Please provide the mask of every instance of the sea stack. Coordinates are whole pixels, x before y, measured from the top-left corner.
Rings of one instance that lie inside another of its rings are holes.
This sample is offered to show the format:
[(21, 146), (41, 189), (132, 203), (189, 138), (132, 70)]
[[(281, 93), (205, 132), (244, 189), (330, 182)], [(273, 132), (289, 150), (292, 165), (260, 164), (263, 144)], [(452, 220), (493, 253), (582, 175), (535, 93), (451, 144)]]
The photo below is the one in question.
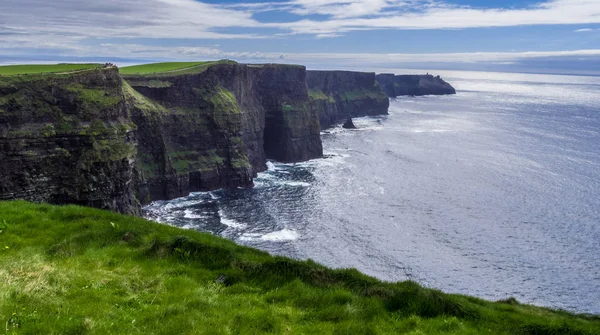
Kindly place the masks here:
[(345, 129), (356, 129), (356, 126), (355, 126), (351, 117), (349, 117), (345, 123), (344, 123), (342, 127)]

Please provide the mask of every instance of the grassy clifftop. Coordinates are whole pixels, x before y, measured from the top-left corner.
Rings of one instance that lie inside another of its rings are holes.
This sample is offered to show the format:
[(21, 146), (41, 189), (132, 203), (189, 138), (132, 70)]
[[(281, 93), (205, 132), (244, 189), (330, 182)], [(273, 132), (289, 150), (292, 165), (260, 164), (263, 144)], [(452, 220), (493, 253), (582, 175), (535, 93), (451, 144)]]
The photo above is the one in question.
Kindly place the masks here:
[(97, 68), (101, 66), (100, 64), (41, 64), (37, 65), (31, 64), (33, 65), (18, 65), (0, 66), (0, 75), (7, 76), (22, 75), (45, 74), (51, 73), (55, 74), (62, 73), (69, 73)]
[(236, 62), (228, 60), (222, 60), (218, 61), (192, 62), (175, 62), (155, 63), (132, 66), (120, 68), (120, 73), (126, 77), (133, 77), (156, 76), (161, 77), (176, 76), (188, 74), (196, 74), (204, 71), (211, 66), (219, 64), (235, 64)]
[(421, 287), (413, 282), (385, 283), (361, 274), (355, 270), (332, 270), (311, 262), (296, 261), (241, 246), (217, 237), (192, 231), (185, 231), (136, 218), (83, 207), (40, 205), (23, 202), (0, 202), (0, 318), (8, 333), (81, 334), (87, 333), (168, 334), (192, 333), (197, 334), (440, 334), (599, 334), (600, 318), (581, 316), (518, 304), (514, 301), (492, 303), (469, 297), (447, 294)]

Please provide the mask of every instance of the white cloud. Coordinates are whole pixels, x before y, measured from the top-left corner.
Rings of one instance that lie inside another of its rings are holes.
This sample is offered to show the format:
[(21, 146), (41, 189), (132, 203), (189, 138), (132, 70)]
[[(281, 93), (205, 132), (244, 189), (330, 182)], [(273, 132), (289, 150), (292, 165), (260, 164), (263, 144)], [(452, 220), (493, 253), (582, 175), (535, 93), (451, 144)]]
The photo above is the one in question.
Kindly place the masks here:
[[(64, 55), (83, 56), (177, 58), (230, 58), (279, 60), (283, 53), (223, 52), (213, 47), (186, 47), (177, 39), (243, 39), (276, 38), (285, 39), (294, 34), (307, 34), (318, 39), (333, 38), (354, 31), (381, 29), (407, 30), (412, 29), (451, 29), (529, 25), (572, 24), (588, 25), (600, 23), (600, 0), (549, 0), (524, 8), (480, 8), (452, 5), (440, 0), (293, 0), (263, 3), (244, 3), (225, 5), (208, 4), (193, 0), (0, 0), (0, 54), (35, 53), (42, 50)], [(402, 54), (339, 54), (306, 53), (302, 54), (283, 54), (285, 60), (296, 61), (315, 59), (343, 60), (347, 59), (380, 62), (437, 61), (468, 62), (486, 61), (509, 62), (525, 57), (528, 53)], [(282, 11), (304, 16), (302, 20), (290, 20), (279, 22), (261, 22), (255, 14), (267, 11)], [(168, 39), (169, 48), (143, 45), (143, 39)], [(98, 40), (127, 41), (122, 44), (102, 44)], [(585, 28), (575, 32), (587, 32), (599, 29)], [(534, 57), (542, 57), (539, 52)]]
[(325, 61), (365, 63), (366, 62), (374, 64), (401, 63), (422, 63), (426, 62), (449, 63), (477, 63), (481, 62), (506, 63), (510, 63), (521, 60), (541, 58), (590, 57), (600, 58), (600, 49), (596, 50), (580, 50), (537, 52), (483, 52), (461, 53), (421, 53), (417, 54), (399, 53), (381, 53), (377, 54), (367, 53), (266, 53), (261, 55), (266, 59), (274, 59), (282, 56), (289, 61), (311, 61), (318, 60)]
[(261, 24), (252, 18), (252, 13), (248, 11), (232, 10), (191, 0), (93, 0), (89, 1), (71, 0), (52, 1), (40, 0), (1, 0), (0, 5), (0, 29), (9, 31), (13, 34), (44, 36), (50, 39), (57, 39), (67, 36), (79, 36), (87, 38), (200, 38), (217, 39), (258, 37), (252, 34), (231, 34), (215, 32), (220, 28), (243, 27), (255, 27)]
[(165, 47), (152, 47), (133, 44), (129, 45), (103, 45), (101, 49), (94, 50), (105, 56), (136, 56), (169, 58), (186, 60), (211, 59), (221, 59), (225, 58), (237, 60), (241, 62), (253, 61), (258, 62), (275, 62), (283, 60), (288, 63), (316, 63), (353, 65), (358, 64), (375, 64), (380, 65), (406, 63), (484, 63), (509, 64), (529, 59), (570, 58), (574, 59), (587, 58), (600, 59), (600, 49), (586, 50), (575, 50), (536, 52), (480, 52), (458, 53), (329, 53), (295, 53), (273, 52), (248, 52), (242, 51), (234, 52), (224, 51), (216, 47), (173, 48)]
[[(351, 11), (349, 5), (354, 4), (366, 5), (371, 2), (367, 0), (358, 0), (348, 3), (339, 1), (316, 0), (317, 5), (324, 3), (333, 19), (320, 21), (307, 19), (294, 22), (271, 24), (272, 27), (286, 28), (297, 34), (327, 34), (352, 31), (362, 29), (449, 29), (520, 26), (527, 25), (551, 25), (600, 23), (600, 0), (551, 0), (539, 3), (530, 7), (518, 9), (490, 8), (478, 8), (450, 5), (446, 3), (427, 1), (385, 1), (373, 0), (376, 4), (371, 12)], [(384, 15), (379, 11), (383, 8), (399, 8), (403, 6), (404, 10)], [(296, 12), (319, 13), (317, 9), (322, 7), (305, 5), (304, 9)], [(294, 0), (298, 2), (314, 3), (309, 0)], [(347, 10), (349, 15), (336, 14)], [(366, 18), (367, 14), (382, 14)]]
[[(46, 40), (59, 40), (63, 38), (171, 38), (204, 39), (258, 38), (265, 37), (251, 31), (231, 33), (221, 30), (229, 28), (271, 28), (270, 36), (288, 34), (308, 34), (321, 38), (339, 36), (350, 31), (380, 29), (452, 29), (486, 27), (502, 27), (527, 25), (574, 24), (587, 24), (600, 23), (600, 0), (549, 0), (524, 8), (480, 8), (452, 5), (442, 1), (426, 0), (296, 0), (256, 3), (243, 3), (231, 5), (215, 5), (192, 0), (54, 0), (1, 0), (0, 5), (0, 34), (4, 30), (10, 35), (3, 35), (3, 42), (18, 34), (23, 41), (26, 35), (44, 36)], [(255, 19), (254, 14), (274, 10), (306, 15), (307, 19), (265, 23)], [(320, 14), (326, 18), (315, 19), (313, 14)]]
[(302, 15), (309, 15), (314, 14), (329, 15), (337, 18), (354, 17), (358, 17), (370, 15), (380, 14), (384, 8), (388, 8), (392, 5), (392, 1), (384, 0), (293, 0), (292, 2), (300, 7), (292, 10), (291, 12)]

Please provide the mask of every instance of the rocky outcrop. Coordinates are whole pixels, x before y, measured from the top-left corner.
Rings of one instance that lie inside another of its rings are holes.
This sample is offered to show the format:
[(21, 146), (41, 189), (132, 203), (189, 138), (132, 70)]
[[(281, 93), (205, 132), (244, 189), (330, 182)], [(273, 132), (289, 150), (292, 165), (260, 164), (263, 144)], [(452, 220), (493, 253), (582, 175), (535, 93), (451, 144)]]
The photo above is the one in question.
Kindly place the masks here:
[(337, 123), (343, 122), (350, 117), (356, 117), (380, 115), (384, 115), (388, 113), (389, 103), (389, 99), (380, 88), (373, 73), (345, 71), (307, 71), (307, 83), (313, 107), (318, 112), (322, 129), (326, 129)]
[(353, 122), (352, 118), (348, 118), (346, 122), (342, 125), (342, 128), (347, 129), (356, 129), (356, 127)]
[(440, 95), (457, 94), (453, 87), (438, 76), (434, 76), (429, 74), (425, 75), (405, 75), (383, 74), (377, 74), (376, 79), (383, 90), (389, 97), (406, 96)]
[(90, 70), (74, 74), (1, 77), (0, 85), (0, 200), (20, 199), (61, 204), (69, 203), (95, 207), (131, 214), (139, 214), (139, 206), (133, 197), (133, 174), (136, 151), (135, 125), (131, 121), (125, 107), (121, 86), (121, 79), (116, 68)]

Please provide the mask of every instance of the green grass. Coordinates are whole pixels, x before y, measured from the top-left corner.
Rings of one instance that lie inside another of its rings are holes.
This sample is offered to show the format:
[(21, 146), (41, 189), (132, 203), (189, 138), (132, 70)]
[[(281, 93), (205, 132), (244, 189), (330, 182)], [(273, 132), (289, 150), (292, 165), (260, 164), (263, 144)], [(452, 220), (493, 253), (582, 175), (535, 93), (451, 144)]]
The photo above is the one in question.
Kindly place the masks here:
[(421, 287), (414, 282), (384, 283), (353, 270), (332, 270), (310, 261), (298, 261), (239, 246), (229, 241), (206, 234), (183, 230), (105, 211), (74, 206), (57, 207), (18, 202), (0, 202), (0, 322), (3, 332), (12, 334), (362, 334), (600, 334), (600, 317), (577, 315), (519, 304), (512, 299), (500, 304), (469, 297), (448, 294)]
[(30, 74), (64, 73), (68, 73), (96, 68), (102, 65), (98, 64), (41, 64), (39, 65), (20, 65), (0, 66), (0, 76), (10, 76)]
[(140, 83), (145, 86), (153, 87), (159, 83), (159, 85), (169, 85), (165, 82), (161, 81), (150, 82), (152, 81), (144, 82), (144, 79), (150, 77), (166, 77), (201, 73), (213, 65), (224, 64), (236, 64), (236, 62), (229, 60), (221, 60), (219, 61), (191, 62), (178, 62), (156, 63), (133, 66), (120, 68), (119, 72), (135, 86), (135, 83)]
[(164, 63), (155, 63), (147, 64), (125, 67), (120, 68), (120, 73), (124, 75), (144, 75), (161, 73), (170, 72), (180, 72), (186, 70), (188, 70), (210, 64), (216, 62), (166, 62)]

